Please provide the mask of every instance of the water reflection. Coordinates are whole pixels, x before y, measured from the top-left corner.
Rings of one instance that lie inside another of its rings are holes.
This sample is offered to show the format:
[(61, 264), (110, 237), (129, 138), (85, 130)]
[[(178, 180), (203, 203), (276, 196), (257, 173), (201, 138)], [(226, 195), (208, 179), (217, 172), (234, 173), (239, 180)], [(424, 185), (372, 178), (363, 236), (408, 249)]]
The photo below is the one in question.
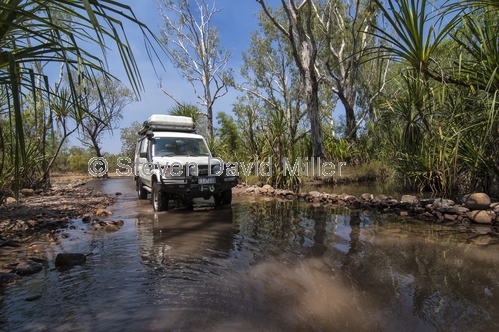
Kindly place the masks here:
[[(266, 202), (247, 207), (242, 218), (237, 218), (241, 233), (259, 240), (261, 247), (273, 242), (271, 254), (275, 260), (290, 261), (287, 253), (291, 251), (299, 255), (299, 264), (306, 265), (312, 261), (312, 268), (318, 265), (323, 277), (327, 276), (324, 289), (317, 289), (326, 293), (343, 289), (349, 295), (346, 303), (338, 303), (332, 297), (325, 302), (344, 312), (350, 310), (356, 312), (351, 321), (346, 317), (342, 323), (336, 318), (320, 317), (327, 327), (343, 327), (355, 325), (356, 318), (372, 327), (379, 327), (385, 330), (402, 330), (410, 326), (417, 330), (493, 330), (497, 328), (497, 314), (499, 310), (499, 273), (495, 267), (499, 262), (497, 246), (485, 247), (466, 244), (466, 239), (473, 235), (465, 232), (419, 223), (404, 223), (389, 216), (374, 216), (369, 218), (361, 213), (352, 212), (349, 216), (343, 211), (305, 206), (296, 203)], [(309, 284), (302, 284), (309, 290), (315, 287)], [(272, 259), (263, 257), (267, 261)]]
[[(126, 224), (116, 233), (94, 230), (83, 224), (56, 250), (90, 252), (87, 263), (64, 273), (50, 268), (0, 293), (0, 329), (42, 331), (91, 330), (154, 331), (177, 330), (306, 331), (313, 330), (336, 331), (490, 331), (499, 329), (499, 254), (498, 245), (479, 246), (468, 240), (475, 235), (465, 230), (451, 229), (387, 215), (365, 214), (340, 208), (317, 207), (296, 202), (265, 201), (247, 202), (235, 199), (232, 206), (216, 210), (209, 204), (201, 205), (193, 212), (178, 209), (162, 213), (153, 213), (150, 202), (137, 200), (129, 180), (100, 181), (102, 191), (123, 192), (113, 209), (115, 218), (123, 218)], [(38, 301), (26, 302), (25, 298), (38, 294), (43, 295)]]
[(221, 209), (209, 209), (198, 211), (177, 210), (162, 214), (150, 213), (141, 213), (136, 216), (136, 226), (138, 237), (142, 239), (141, 246), (143, 261), (149, 264), (166, 264), (185, 260), (202, 259), (208, 257), (225, 257), (232, 247), (232, 239), (235, 231), (232, 223), (233, 217), (232, 208), (228, 207)]

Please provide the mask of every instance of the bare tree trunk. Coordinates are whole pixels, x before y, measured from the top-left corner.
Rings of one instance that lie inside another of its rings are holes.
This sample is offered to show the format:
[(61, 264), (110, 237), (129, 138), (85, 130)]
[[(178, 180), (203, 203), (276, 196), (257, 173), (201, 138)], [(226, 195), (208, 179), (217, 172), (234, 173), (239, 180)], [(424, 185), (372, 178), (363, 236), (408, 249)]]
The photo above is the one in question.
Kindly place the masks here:
[(354, 109), (351, 105), (345, 105), (346, 111), (346, 139), (351, 142), (355, 142), (357, 139), (357, 126)]
[(50, 185), (50, 170), (56, 159), (66, 139), (79, 128), (77, 127), (76, 127), (68, 133), (65, 127), (66, 123), (63, 124), (64, 128), (64, 133), (58, 146), (53, 156), (44, 169), (45, 170), (43, 175), (41, 181), (45, 182), (49, 187)]
[(288, 27), (282, 26), (274, 16), (269, 11), (264, 0), (256, 0), (260, 4), (264, 12), (272, 22), (283, 34), (289, 41), (294, 59), (304, 83), (305, 87), (307, 112), (311, 125), (311, 134), (313, 153), (313, 157), (325, 157), (325, 150), (319, 108), (319, 91), (317, 75), (315, 71), (315, 66), (317, 58), (317, 46), (312, 25), (312, 5), (311, 0), (304, 0), (297, 6), (294, 0), (289, 0), (288, 5), (284, 0), (280, 0), (286, 13), (288, 21)]
[(211, 104), (207, 106), (207, 119), (208, 139), (210, 140), (214, 137), (213, 130), (213, 109), (212, 104)]
[(355, 142), (357, 138), (357, 130), (358, 126), (357, 126), (355, 113), (354, 106), (354, 102), (351, 100), (354, 99), (353, 91), (347, 91), (347, 97), (340, 90), (337, 94), (341, 102), (345, 109), (346, 119), (346, 126), (345, 137), (348, 141)]
[[(231, 72), (225, 69), (231, 57), (231, 52), (221, 46), (217, 29), (211, 23), (214, 15), (221, 11), (221, 9), (215, 9), (215, 1), (199, 0), (192, 1), (188, 0), (159, 0), (160, 9), (165, 25), (162, 29), (163, 40), (175, 67), (181, 71), (181, 75), (192, 85), (196, 98), (200, 99), (200, 103), (206, 110), (208, 135), (210, 140), (214, 137), (213, 130), (213, 105), (215, 101), (228, 93), (228, 85), (232, 78)], [(179, 104), (173, 95), (162, 89), (162, 91)], [(197, 93), (198, 83), (203, 86), (203, 93)]]
[(307, 110), (308, 115), (311, 125), (311, 137), (312, 141), (313, 157), (325, 157), (326, 154), (325, 151), (322, 127), (320, 115), (319, 111), (318, 84), (317, 78), (314, 70), (306, 72), (310, 75), (306, 75), (305, 85)]
[[(90, 137), (91, 139), (92, 145), (96, 153), (96, 157), (101, 158), (103, 157), (101, 152), (101, 148), (99, 145), (98, 137), (96, 136), (92, 136)], [(106, 170), (105, 174), (103, 174), (102, 178), (108, 178), (109, 176), (107, 170)]]

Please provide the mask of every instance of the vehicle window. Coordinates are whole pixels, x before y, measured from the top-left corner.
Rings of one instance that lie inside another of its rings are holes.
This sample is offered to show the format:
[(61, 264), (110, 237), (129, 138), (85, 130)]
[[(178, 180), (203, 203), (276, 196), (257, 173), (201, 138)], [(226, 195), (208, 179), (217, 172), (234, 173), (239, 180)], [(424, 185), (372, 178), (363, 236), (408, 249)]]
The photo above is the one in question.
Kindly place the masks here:
[(170, 137), (160, 137), (154, 139), (153, 146), (153, 152), (154, 156), (172, 156), (176, 155), (195, 156), (210, 156), (209, 151), (204, 141), (204, 140), (196, 138)]

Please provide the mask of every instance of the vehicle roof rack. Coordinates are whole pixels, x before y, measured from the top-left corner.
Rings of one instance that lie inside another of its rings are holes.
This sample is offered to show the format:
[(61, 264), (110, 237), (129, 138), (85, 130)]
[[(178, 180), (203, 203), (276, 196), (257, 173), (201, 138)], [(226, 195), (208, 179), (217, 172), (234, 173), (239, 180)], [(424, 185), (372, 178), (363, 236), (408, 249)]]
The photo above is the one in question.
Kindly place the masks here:
[(167, 131), (184, 132), (191, 133), (195, 132), (196, 128), (194, 126), (193, 121), (191, 117), (182, 116), (178, 116), (159, 114), (153, 114), (148, 120), (144, 122), (142, 126), (139, 130), (139, 135), (144, 135), (148, 130), (155, 131)]

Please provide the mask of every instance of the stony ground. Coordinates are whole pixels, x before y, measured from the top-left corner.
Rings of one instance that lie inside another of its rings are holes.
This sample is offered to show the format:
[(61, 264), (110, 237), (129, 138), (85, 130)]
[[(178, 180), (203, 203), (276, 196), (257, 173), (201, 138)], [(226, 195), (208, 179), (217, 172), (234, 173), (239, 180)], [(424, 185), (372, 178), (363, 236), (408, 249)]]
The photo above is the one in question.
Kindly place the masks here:
[(10, 199), (11, 202), (0, 206), (0, 246), (3, 241), (13, 238), (23, 239), (35, 236), (41, 233), (47, 233), (59, 227), (67, 225), (71, 219), (81, 218), (86, 215), (93, 215), (98, 209), (102, 209), (115, 202), (116, 197), (102, 194), (103, 193), (93, 193), (93, 189), (81, 187), (85, 182), (80, 180), (61, 185), (55, 184), (51, 189), (44, 191), (40, 191), (34, 192), (29, 190), (22, 194), (18, 203)]
[[(103, 208), (116, 202), (116, 196), (105, 195), (99, 192), (94, 193), (92, 188), (82, 187), (86, 180), (70, 180), (70, 183), (56, 184), (50, 189), (45, 191), (34, 191), (30, 189), (24, 189), (18, 202), (13, 198), (9, 198), (0, 207), (0, 287), (16, 282), (20, 277), (40, 272), (47, 265), (47, 259), (40, 254), (42, 250), (36, 249), (39, 245), (44, 246), (59, 243), (59, 237), (64, 237), (61, 229), (75, 227), (70, 225), (74, 219), (80, 218), (93, 219), (98, 214), (111, 213)], [(104, 225), (97, 224), (95, 226), (119, 228), (115, 225)]]

